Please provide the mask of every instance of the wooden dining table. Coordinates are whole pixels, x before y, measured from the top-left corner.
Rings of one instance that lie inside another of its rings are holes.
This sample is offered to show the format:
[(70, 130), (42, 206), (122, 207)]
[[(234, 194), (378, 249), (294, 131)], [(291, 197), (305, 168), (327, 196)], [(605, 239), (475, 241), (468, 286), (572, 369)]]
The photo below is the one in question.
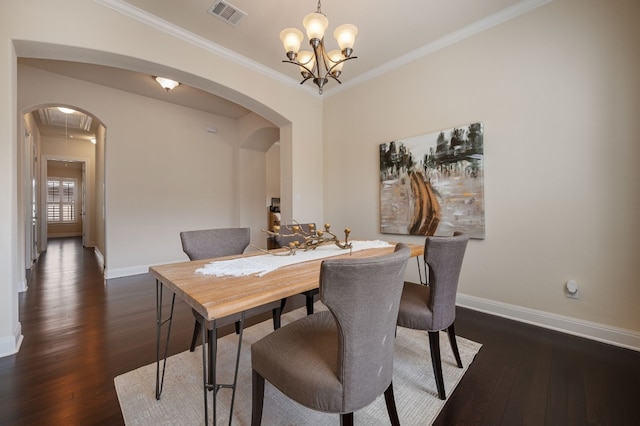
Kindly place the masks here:
[[(214, 328), (216, 320), (230, 315), (244, 312), (252, 308), (271, 302), (284, 299), (319, 287), (319, 278), (322, 259), (311, 260), (279, 268), (262, 276), (253, 275), (241, 276), (224, 276), (206, 275), (195, 271), (214, 261), (220, 261), (253, 256), (267, 256), (284, 254), (282, 250), (275, 250), (269, 255), (259, 251), (247, 253), (242, 255), (200, 260), (153, 266), (149, 268), (149, 272), (156, 280), (156, 320), (157, 338), (156, 399), (160, 399), (162, 392), (169, 340), (176, 296), (181, 298), (205, 320), (211, 323)], [(217, 384), (215, 376), (215, 357), (217, 344), (213, 338), (207, 345), (202, 344), (203, 362), (203, 383), (205, 423), (208, 424), (208, 391), (213, 391), (213, 420), (216, 424), (216, 399), (215, 395), (220, 388), (232, 388), (235, 397), (235, 383), (237, 376), (237, 364), (233, 384)], [(392, 242), (388, 247), (367, 249), (351, 252), (347, 251), (330, 259), (349, 258), (363, 258), (383, 255), (393, 252), (395, 246)], [(172, 293), (168, 316), (163, 311), (163, 292), (165, 288)], [(425, 246), (416, 244), (407, 244), (411, 250), (411, 257), (422, 256)], [(163, 329), (166, 325), (167, 330), (164, 347), (162, 349)], [(206, 341), (206, 327), (202, 327), (202, 342)], [(233, 411), (233, 396), (230, 411)], [(240, 345), (242, 333), (238, 339)], [(208, 346), (208, 355), (204, 346)], [(229, 424), (232, 417), (230, 412)]]

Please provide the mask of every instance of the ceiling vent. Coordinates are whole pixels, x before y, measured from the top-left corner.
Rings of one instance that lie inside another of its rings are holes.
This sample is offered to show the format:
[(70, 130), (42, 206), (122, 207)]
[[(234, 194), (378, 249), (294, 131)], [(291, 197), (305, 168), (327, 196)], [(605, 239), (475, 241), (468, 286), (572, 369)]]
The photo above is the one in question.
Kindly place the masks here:
[(215, 16), (229, 24), (235, 27), (247, 14), (236, 7), (222, 0), (218, 0), (208, 11), (208, 13)]

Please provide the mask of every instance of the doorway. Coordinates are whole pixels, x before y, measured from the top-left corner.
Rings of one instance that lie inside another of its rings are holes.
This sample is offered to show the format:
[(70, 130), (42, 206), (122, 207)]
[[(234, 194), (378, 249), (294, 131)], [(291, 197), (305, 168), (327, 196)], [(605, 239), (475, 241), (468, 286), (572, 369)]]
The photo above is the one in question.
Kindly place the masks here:
[(53, 237), (82, 237), (82, 246), (94, 249), (103, 270), (105, 249), (104, 234), (104, 220), (95, 213), (104, 207), (104, 149), (106, 130), (103, 124), (94, 116), (76, 107), (53, 105), (43, 105), (35, 108), (24, 114), (25, 137), (23, 150), (25, 158), (24, 162), (25, 238), (25, 265), (28, 270), (38, 258), (40, 253), (47, 250), (48, 238)]

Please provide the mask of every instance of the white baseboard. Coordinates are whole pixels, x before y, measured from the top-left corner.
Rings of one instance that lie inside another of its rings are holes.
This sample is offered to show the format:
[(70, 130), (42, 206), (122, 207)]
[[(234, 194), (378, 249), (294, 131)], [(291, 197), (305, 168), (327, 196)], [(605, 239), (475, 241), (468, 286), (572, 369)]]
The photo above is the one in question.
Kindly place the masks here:
[(19, 322), (13, 334), (8, 336), (0, 337), (0, 358), (7, 356), (12, 355), (18, 352), (20, 348), (21, 344), (23, 340), (23, 336), (21, 333), (21, 324)]
[(640, 351), (640, 334), (631, 330), (623, 329), (546, 312), (476, 297), (462, 294), (457, 294), (457, 305), (459, 306), (525, 323), (597, 341), (633, 350)]
[(23, 292), (27, 290), (28, 286), (26, 276), (23, 276), (18, 285), (18, 292)]
[(144, 274), (149, 272), (149, 266), (134, 266), (132, 267), (122, 268), (112, 269), (114, 268), (104, 270), (104, 276), (105, 280), (130, 276)]
[(97, 247), (94, 247), (94, 253), (98, 261), (100, 266), (104, 273), (105, 266), (104, 257), (104, 256)]
[(83, 233), (73, 232), (60, 232), (58, 233), (51, 233), (47, 234), (47, 238), (56, 238), (75, 237), (81, 237)]
[[(136, 266), (122, 268), (108, 268), (104, 270), (104, 276), (105, 280), (106, 280), (144, 274), (148, 273), (150, 267), (156, 265), (140, 265)], [(186, 260), (184, 259), (180, 259), (162, 263), (165, 264), (183, 262)]]

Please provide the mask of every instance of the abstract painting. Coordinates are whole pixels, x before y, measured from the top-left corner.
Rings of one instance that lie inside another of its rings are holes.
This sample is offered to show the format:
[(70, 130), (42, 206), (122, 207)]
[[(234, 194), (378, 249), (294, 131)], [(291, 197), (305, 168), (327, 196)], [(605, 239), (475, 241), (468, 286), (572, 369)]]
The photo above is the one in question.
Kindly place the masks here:
[(485, 239), (484, 200), (483, 123), (474, 123), (467, 125), (401, 140), (380, 144), (380, 233), (396, 234), (450, 236), (456, 231), (464, 232), (472, 238)]

